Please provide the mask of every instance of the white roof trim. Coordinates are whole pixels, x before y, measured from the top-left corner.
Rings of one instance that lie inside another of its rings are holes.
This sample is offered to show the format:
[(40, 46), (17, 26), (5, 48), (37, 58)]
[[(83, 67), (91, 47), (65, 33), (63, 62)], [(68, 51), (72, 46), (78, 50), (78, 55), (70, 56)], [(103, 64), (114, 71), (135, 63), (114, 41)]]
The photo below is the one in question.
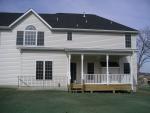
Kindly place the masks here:
[(36, 15), (34, 16), (37, 16), (44, 24), (48, 26), (48, 28), (51, 28), (49, 29), (56, 31), (54, 30), (58, 31), (56, 30), (61, 31), (81, 31), (85, 32), (83, 31), (94, 32), (105, 32), (120, 33), (133, 33), (137, 34), (139, 32), (137, 31), (133, 31), (119, 30), (110, 30), (96, 29), (85, 29), (71, 28), (52, 28), (41, 16), (32, 9), (30, 9), (26, 12), (12, 23), (8, 26), (0, 26), (0, 29), (9, 29), (14, 25), (28, 14), (31, 12), (34, 14)]
[(36, 16), (45, 24), (51, 29), (52, 28), (44, 19), (40, 17), (41, 16), (32, 9), (30, 9), (26, 12), (12, 23), (13, 24), (11, 24), (7, 27), (11, 27), (10, 28), (23, 18), (31, 12), (34, 14), (36, 15), (34, 16)]
[(137, 49), (110, 49), (96, 48), (69, 48), (57, 47), (59, 48), (55, 47), (37, 47), (23, 46), (17, 46), (17, 49), (34, 50), (45, 50), (58, 51), (59, 49), (59, 51), (74, 52), (133, 52), (133, 51), (137, 52)]
[(51, 30), (65, 31), (86, 31), (99, 32), (109, 32), (122, 33), (138, 33), (138, 31), (133, 31), (119, 30), (104, 30), (100, 29), (102, 30), (98, 29), (85, 29), (71, 28), (52, 28)]
[(10, 27), (6, 26), (0, 26), (0, 29), (10, 29)]

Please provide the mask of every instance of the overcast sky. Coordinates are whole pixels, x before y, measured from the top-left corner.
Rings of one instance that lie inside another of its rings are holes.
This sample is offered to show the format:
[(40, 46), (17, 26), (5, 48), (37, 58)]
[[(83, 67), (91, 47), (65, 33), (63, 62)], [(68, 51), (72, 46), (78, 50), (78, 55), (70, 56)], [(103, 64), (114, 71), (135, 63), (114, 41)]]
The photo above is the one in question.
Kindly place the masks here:
[[(96, 14), (103, 17), (107, 18), (120, 23), (136, 29), (142, 29), (148, 26), (150, 26), (150, 0), (0, 0), (0, 12), (24, 12), (31, 8), (35, 10), (36, 12), (41, 13), (56, 13), (60, 12), (67, 13), (84, 13), (82, 12)], [(143, 71), (150, 72), (150, 69), (147, 67), (150, 67), (150, 64), (146, 64), (143, 69)]]

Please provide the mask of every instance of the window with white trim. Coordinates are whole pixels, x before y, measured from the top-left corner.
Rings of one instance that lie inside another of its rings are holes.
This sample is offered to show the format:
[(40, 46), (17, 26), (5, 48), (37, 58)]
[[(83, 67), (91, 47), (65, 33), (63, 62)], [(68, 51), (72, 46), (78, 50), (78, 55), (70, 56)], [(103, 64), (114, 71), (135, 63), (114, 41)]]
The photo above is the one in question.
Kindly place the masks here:
[(131, 48), (131, 34), (125, 34), (125, 44), (126, 48)]
[(37, 31), (35, 27), (32, 25), (30, 25), (26, 27), (24, 31), (17, 31), (17, 34), (16, 45), (33, 46), (44, 46), (44, 32), (40, 31)]
[(67, 40), (71, 41), (72, 39), (72, 32), (67, 32)]
[(36, 32), (36, 28), (32, 25), (30, 25), (26, 27), (25, 32), (25, 45), (36, 45), (36, 34), (37, 36)]
[(36, 79), (39, 80), (45, 80), (43, 79), (48, 80), (52, 80), (52, 61), (36, 61)]

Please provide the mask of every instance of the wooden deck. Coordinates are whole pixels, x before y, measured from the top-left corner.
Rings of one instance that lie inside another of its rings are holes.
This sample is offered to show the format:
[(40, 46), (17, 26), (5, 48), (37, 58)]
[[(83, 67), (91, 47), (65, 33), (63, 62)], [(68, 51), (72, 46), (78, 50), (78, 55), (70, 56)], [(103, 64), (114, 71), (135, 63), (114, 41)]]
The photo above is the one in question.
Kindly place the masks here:
[(74, 84), (74, 83), (69, 86), (69, 91), (75, 92), (80, 91), (84, 92), (85, 91), (91, 91), (89, 92), (98, 91), (114, 91), (112, 92), (119, 91), (131, 91), (131, 84), (108, 84), (110, 85), (102, 84), (83, 84), (85, 85), (79, 84)]

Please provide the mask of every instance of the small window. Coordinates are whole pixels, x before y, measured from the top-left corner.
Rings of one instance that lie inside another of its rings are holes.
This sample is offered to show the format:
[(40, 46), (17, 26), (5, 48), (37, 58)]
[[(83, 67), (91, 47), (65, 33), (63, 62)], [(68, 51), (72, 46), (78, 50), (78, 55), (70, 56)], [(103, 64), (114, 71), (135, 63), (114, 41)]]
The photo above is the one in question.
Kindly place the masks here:
[(126, 34), (125, 37), (125, 44), (126, 48), (131, 48), (131, 34)]
[(25, 30), (36, 30), (36, 28), (32, 25), (30, 25), (26, 27)]
[(130, 74), (130, 64), (128, 63), (124, 63), (124, 74)]
[(72, 32), (68, 32), (67, 35), (67, 40), (72, 40)]

